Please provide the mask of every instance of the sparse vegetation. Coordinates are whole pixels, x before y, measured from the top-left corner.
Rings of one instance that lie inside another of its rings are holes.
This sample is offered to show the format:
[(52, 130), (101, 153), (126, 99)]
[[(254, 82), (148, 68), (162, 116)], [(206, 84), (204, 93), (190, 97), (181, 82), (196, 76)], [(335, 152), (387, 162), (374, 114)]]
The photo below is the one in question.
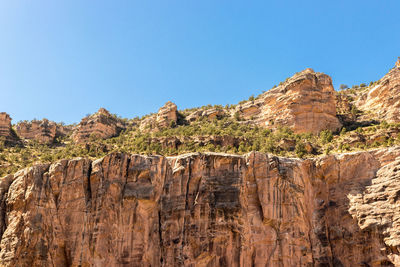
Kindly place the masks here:
[[(242, 154), (252, 151), (258, 151), (283, 156), (306, 158), (325, 154), (383, 147), (400, 144), (400, 124), (391, 124), (384, 121), (376, 125), (354, 128), (354, 130), (347, 130), (344, 126), (339, 133), (334, 133), (328, 130), (321, 131), (318, 135), (308, 134), (295, 134), (290, 128), (277, 126), (273, 129), (266, 129), (240, 122), (235, 114), (234, 118), (226, 117), (221, 119), (209, 120), (204, 119), (191, 124), (173, 125), (158, 131), (140, 130), (136, 123), (116, 137), (104, 140), (92, 135), (86, 144), (74, 144), (69, 136), (58, 139), (55, 145), (46, 145), (33, 141), (28, 141), (23, 145), (7, 146), (4, 139), (0, 139), (0, 176), (11, 173), (38, 162), (51, 162), (61, 159), (79, 157), (99, 158), (111, 152), (116, 151), (131, 153), (146, 154), (176, 155), (189, 152), (205, 152), (210, 151)], [(312, 151), (306, 148), (306, 144), (312, 146)]]

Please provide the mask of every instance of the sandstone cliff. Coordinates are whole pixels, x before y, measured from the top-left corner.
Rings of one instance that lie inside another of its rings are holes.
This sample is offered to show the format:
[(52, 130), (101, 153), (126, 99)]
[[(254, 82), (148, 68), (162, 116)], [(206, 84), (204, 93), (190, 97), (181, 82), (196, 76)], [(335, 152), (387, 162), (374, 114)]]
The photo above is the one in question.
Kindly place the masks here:
[(143, 130), (159, 130), (159, 129), (177, 125), (178, 119), (178, 115), (177, 108), (176, 104), (175, 104), (170, 101), (168, 101), (165, 105), (160, 108), (157, 114), (152, 114), (140, 122), (140, 129)]
[(400, 66), (396, 62), (396, 66), (390, 70), (387, 74), (369, 89), (366, 93), (362, 95), (357, 103), (358, 107), (365, 112), (371, 115), (374, 119), (383, 120), (390, 122), (400, 122)]
[(277, 157), (255, 152), (242, 156), (209, 153), (205, 154), (192, 153), (176, 157), (144, 156), (114, 153), (95, 161), (86, 159), (62, 160), (50, 165), (37, 165), (0, 179), (0, 266), (394, 266), (400, 266), (398, 224), (400, 202), (398, 177), (400, 148), (396, 148), (328, 156), (322, 158), (303, 160)]
[(27, 139), (35, 140), (41, 143), (45, 143), (50, 144), (56, 141), (56, 137), (61, 137), (67, 135), (71, 131), (71, 127), (65, 126), (46, 119), (41, 120), (36, 120), (28, 122), (20, 122), (15, 126), (18, 136), (22, 138)]
[(80, 143), (88, 141), (90, 137), (97, 138), (105, 139), (117, 136), (125, 127), (125, 125), (123, 121), (110, 114), (106, 109), (100, 108), (97, 113), (88, 116), (82, 119), (82, 121), (77, 125), (73, 131), (72, 138), (76, 143)]
[(17, 140), (17, 136), (15, 134), (12, 129), (11, 122), (11, 118), (8, 114), (4, 112), (0, 112), (0, 138), (4, 138), (4, 141), (11, 143), (15, 142)]
[(164, 105), (164, 106), (160, 108), (157, 114), (156, 121), (158, 127), (165, 127), (170, 126), (171, 123), (175, 123), (176, 125), (177, 119), (177, 106), (173, 103), (169, 101)]
[(279, 126), (287, 126), (293, 129), (297, 133), (311, 132), (312, 133), (318, 133), (323, 130), (328, 129), (334, 131), (339, 129), (341, 125), (336, 115), (335, 92), (332, 85), (332, 80), (328, 75), (320, 73), (316, 73), (310, 68), (296, 74), (282, 83), (277, 87), (265, 92), (256, 99), (237, 106), (235, 111), (243, 118), (247, 120), (249, 119), (264, 127), (273, 128)]

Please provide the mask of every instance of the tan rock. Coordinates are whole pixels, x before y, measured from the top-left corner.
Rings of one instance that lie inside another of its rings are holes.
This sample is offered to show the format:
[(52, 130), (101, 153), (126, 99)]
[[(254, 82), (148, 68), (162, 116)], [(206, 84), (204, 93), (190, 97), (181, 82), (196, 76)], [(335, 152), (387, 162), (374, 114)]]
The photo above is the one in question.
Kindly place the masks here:
[(245, 119), (248, 120), (252, 120), (257, 117), (256, 116), (260, 115), (261, 111), (262, 102), (260, 101), (250, 101), (236, 107), (236, 112), (239, 112), (240, 117)]
[(0, 112), (0, 138), (3, 138), (5, 142), (13, 143), (18, 139), (12, 129), (11, 122), (11, 118), (8, 114), (4, 112)]
[(384, 235), (383, 239), (387, 247), (383, 247), (388, 254), (390, 261), (396, 266), (400, 266), (400, 258), (399, 254), (400, 242), (400, 170), (400, 160), (398, 159), (383, 167), (377, 172), (377, 176), (372, 181), (371, 185), (366, 186), (363, 192), (359, 192), (347, 195), (350, 201), (349, 212), (357, 221), (361, 229), (365, 230), (378, 231)]
[(279, 147), (286, 151), (293, 151), (295, 149), (296, 145), (296, 140), (284, 138), (282, 139), (281, 139), (279, 143)]
[(318, 133), (323, 130), (328, 129), (334, 131), (339, 129), (341, 125), (336, 115), (335, 94), (332, 84), (332, 80), (328, 75), (317, 73), (310, 69), (298, 73), (276, 88), (266, 92), (263, 96), (264, 103), (262, 109), (262, 114), (259, 122), (268, 127), (275, 125), (289, 126), (297, 133), (309, 132)]
[(373, 114), (374, 119), (384, 120), (388, 122), (400, 122), (400, 67), (394, 67), (381, 79), (366, 92), (364, 96), (360, 97), (360, 99), (357, 104), (360, 109), (367, 113)]
[(221, 117), (225, 115), (225, 113), (222, 109), (214, 108), (209, 108), (211, 109), (207, 109), (203, 110), (204, 109), (197, 110), (193, 112), (186, 117), (186, 120), (189, 122), (193, 122), (198, 120), (204, 117), (210, 120), (216, 119)]
[(67, 135), (71, 131), (71, 127), (65, 126), (46, 119), (41, 120), (36, 120), (29, 122), (19, 122), (15, 127), (17, 133), (19, 137), (26, 139), (36, 140), (41, 143), (45, 143), (50, 144), (56, 141), (56, 138)]
[(341, 126), (341, 124), (336, 116), (336, 107), (335, 92), (332, 85), (332, 80), (328, 75), (320, 73), (316, 73), (310, 68), (296, 74), (278, 86), (264, 93), (254, 100), (240, 104), (236, 107), (235, 112), (239, 113), (240, 117), (246, 120), (251, 120), (262, 127), (273, 128), (280, 126), (287, 126), (293, 129), (294, 133), (303, 133), (307, 132), (316, 133), (328, 129), (334, 131), (338, 130)]
[(169, 127), (171, 123), (177, 123), (177, 106), (173, 103), (169, 101), (164, 105), (164, 106), (160, 108), (157, 114), (156, 118), (156, 122), (158, 127)]
[(80, 123), (75, 127), (73, 131), (72, 138), (76, 143), (81, 143), (89, 141), (90, 137), (100, 138), (105, 139), (113, 137), (118, 136), (121, 131), (126, 127), (123, 121), (110, 114), (106, 109), (100, 108), (97, 113), (88, 116), (82, 119)]

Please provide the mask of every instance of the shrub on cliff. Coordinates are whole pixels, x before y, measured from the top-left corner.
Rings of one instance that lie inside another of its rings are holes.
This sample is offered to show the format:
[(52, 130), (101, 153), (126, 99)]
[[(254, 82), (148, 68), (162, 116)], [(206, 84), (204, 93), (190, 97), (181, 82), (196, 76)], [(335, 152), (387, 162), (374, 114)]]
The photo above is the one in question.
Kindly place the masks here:
[(326, 144), (331, 142), (333, 138), (333, 134), (332, 131), (328, 130), (324, 130), (320, 132), (320, 136), (321, 142), (322, 144)]
[(305, 144), (301, 141), (296, 143), (295, 152), (296, 156), (300, 158), (303, 158), (307, 153), (305, 146)]

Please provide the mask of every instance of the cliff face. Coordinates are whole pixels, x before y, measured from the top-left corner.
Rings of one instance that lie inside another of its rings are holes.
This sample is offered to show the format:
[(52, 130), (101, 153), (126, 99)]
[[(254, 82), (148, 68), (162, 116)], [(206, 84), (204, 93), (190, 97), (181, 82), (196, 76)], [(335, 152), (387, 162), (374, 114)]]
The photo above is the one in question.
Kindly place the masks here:
[(400, 147), (382, 150), (345, 154), (305, 160), (273, 157), (260, 153), (251, 153), (244, 156), (221, 154), (188, 154), (177, 157), (143, 156), (114, 153), (93, 162), (86, 159), (63, 160), (50, 165), (38, 165), (0, 179), (0, 266), (386, 266), (399, 265), (399, 241), (398, 230), (400, 182), (398, 178)]
[(400, 122), (400, 61), (398, 61), (393, 69), (392, 69), (373, 87), (365, 94), (361, 97), (357, 104), (361, 110), (374, 114), (374, 118), (381, 120), (385, 120), (388, 122)]
[(154, 130), (156, 131), (162, 128), (170, 127), (172, 125), (176, 125), (178, 121), (178, 118), (177, 105), (169, 101), (164, 104), (165, 105), (160, 108), (159, 109), (157, 114), (153, 114), (149, 116), (140, 122), (140, 129), (144, 131), (149, 131)]
[(11, 118), (8, 114), (4, 112), (0, 112), (0, 138), (4, 138), (4, 140), (11, 143), (16, 141), (17, 139), (17, 138), (12, 130), (11, 122)]
[(296, 74), (277, 87), (268, 91), (261, 95), (257, 99), (238, 106), (235, 110), (245, 119), (253, 119), (254, 122), (264, 127), (273, 128), (279, 126), (287, 126), (293, 129), (297, 133), (302, 133), (306, 132), (319, 133), (320, 131), (328, 129), (334, 131), (340, 128), (341, 124), (336, 116), (335, 92), (333, 87), (331, 78), (327, 74), (316, 73), (310, 68)]
[(46, 118), (42, 120), (36, 120), (29, 122), (20, 122), (15, 126), (17, 134), (22, 138), (36, 140), (41, 143), (45, 143), (50, 144), (56, 141), (57, 136), (58, 137), (64, 136), (71, 131), (70, 127), (65, 126), (56, 123), (52, 121), (48, 121)]
[(106, 109), (100, 108), (97, 113), (88, 116), (82, 119), (80, 123), (75, 127), (73, 131), (72, 138), (76, 143), (82, 143), (87, 141), (91, 138), (89, 137), (105, 139), (117, 136), (125, 127), (124, 122), (110, 114)]
[(168, 127), (172, 121), (173, 124), (177, 122), (177, 108), (176, 104), (172, 103), (173, 102), (168, 101), (164, 106), (160, 108), (157, 114), (156, 119), (156, 124), (160, 127)]

